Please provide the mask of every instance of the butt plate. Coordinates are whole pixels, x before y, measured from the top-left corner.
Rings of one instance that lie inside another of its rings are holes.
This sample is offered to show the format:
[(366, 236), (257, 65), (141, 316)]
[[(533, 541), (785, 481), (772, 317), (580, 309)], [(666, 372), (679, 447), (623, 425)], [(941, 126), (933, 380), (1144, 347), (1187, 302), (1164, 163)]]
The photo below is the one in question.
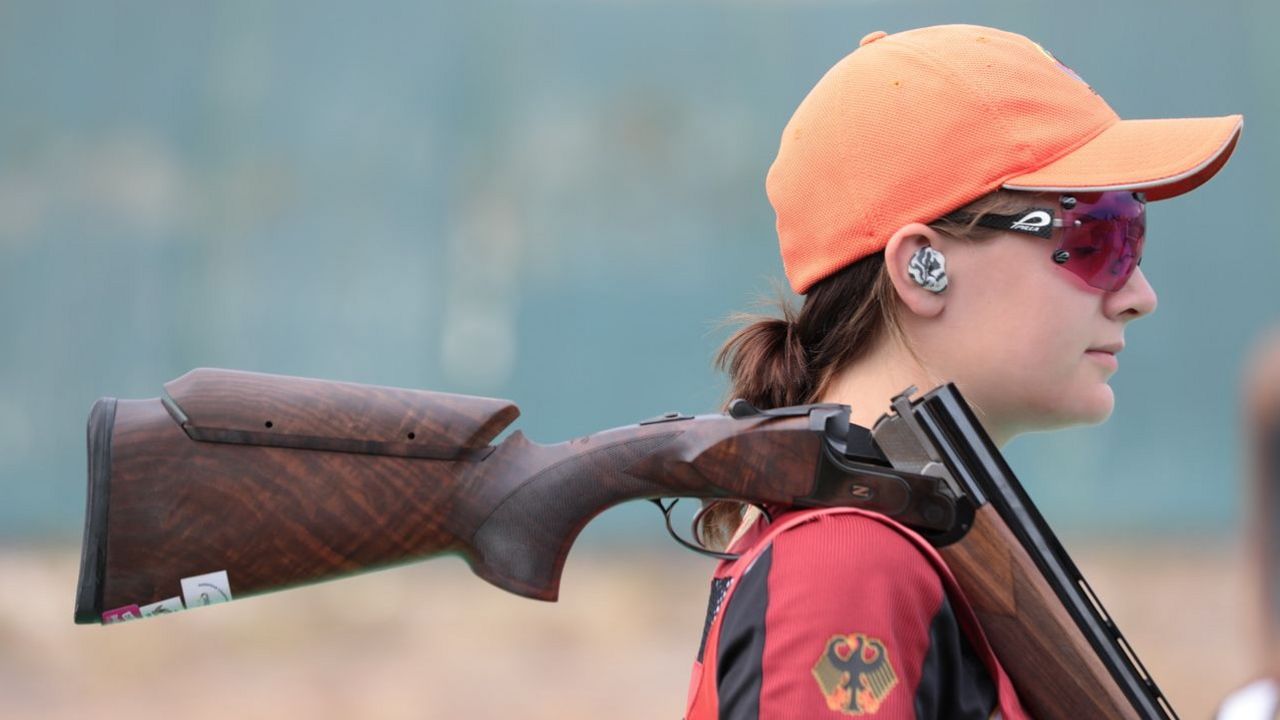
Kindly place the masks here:
[(92, 407), (87, 423), (88, 475), (86, 509), (81, 564), (74, 614), (75, 622), (79, 624), (96, 624), (102, 622), (103, 579), (105, 571), (107, 543), (107, 531), (111, 462), (111, 445), (117, 402), (116, 398), (100, 398)]

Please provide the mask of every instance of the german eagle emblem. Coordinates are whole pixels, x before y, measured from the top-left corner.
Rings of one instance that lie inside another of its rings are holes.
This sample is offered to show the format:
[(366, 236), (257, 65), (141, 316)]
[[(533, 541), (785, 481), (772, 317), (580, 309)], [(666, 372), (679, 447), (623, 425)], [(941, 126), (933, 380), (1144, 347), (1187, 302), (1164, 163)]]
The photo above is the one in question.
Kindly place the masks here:
[(812, 668), (812, 672), (825, 698), (828, 708), (849, 715), (875, 714), (898, 681), (883, 641), (858, 633), (833, 636), (828, 640), (824, 651)]

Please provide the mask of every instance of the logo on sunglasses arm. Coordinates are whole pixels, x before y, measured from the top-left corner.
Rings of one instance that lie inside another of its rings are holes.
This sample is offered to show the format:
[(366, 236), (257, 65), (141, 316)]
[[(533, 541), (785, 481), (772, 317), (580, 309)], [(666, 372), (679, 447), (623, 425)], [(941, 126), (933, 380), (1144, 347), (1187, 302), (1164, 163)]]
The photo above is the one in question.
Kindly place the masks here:
[(1011, 224), (1010, 229), (1016, 231), (1028, 233), (1047, 238), (1052, 235), (1052, 227), (1053, 217), (1050, 211), (1043, 209), (1033, 209), (1018, 220)]

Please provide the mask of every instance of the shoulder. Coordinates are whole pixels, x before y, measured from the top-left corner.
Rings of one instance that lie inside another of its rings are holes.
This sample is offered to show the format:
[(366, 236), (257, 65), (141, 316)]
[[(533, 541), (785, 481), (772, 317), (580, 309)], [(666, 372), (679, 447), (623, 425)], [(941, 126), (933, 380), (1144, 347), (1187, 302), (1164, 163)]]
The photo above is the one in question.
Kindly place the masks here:
[(730, 609), (753, 617), (752, 624), (777, 631), (828, 634), (835, 632), (872, 632), (882, 637), (904, 633), (921, 640), (928, 638), (928, 629), (945, 604), (947, 592), (938, 568), (906, 528), (874, 512), (807, 512), (802, 519), (791, 513), (774, 520), (783, 525), (758, 547), (755, 561), (741, 573)]
[(904, 549), (916, 547), (911, 537), (912, 531), (899, 523), (881, 514), (860, 510), (827, 508), (827, 509), (792, 512), (782, 516), (775, 522), (798, 521), (783, 529), (775, 535), (775, 542), (780, 539), (793, 543), (830, 543), (837, 542), (870, 544), (876, 546), (900, 546)]
[(903, 591), (924, 592), (940, 601), (943, 585), (934, 561), (909, 529), (883, 516), (870, 513), (834, 512), (811, 512), (803, 521), (776, 533), (769, 548), (771, 584), (793, 582), (808, 585), (827, 585), (836, 590), (858, 587), (865, 591), (872, 586), (886, 592), (896, 588)]

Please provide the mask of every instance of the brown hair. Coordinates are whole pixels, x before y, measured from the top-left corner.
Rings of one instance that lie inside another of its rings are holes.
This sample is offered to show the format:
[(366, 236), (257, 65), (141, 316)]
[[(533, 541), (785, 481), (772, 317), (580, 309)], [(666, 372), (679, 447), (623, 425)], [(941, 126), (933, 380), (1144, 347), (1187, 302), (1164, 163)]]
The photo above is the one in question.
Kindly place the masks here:
[[(888, 331), (924, 366), (900, 324), (900, 300), (885, 267), (884, 251), (866, 257), (822, 279), (810, 288), (799, 311), (780, 293), (773, 303), (780, 311), (780, 317), (740, 312), (730, 315), (723, 324), (742, 325), (718, 350), (714, 362), (718, 370), (727, 371), (730, 384), (721, 409), (722, 413), (734, 398), (743, 398), (759, 409), (765, 409), (818, 402), (841, 371), (864, 356)], [(974, 225), (986, 213), (1011, 214), (1029, 207), (1033, 194), (1001, 190), (987, 195), (956, 211), (966, 217), (964, 222), (943, 218), (928, 224), (933, 230), (961, 240), (983, 241), (1001, 232)], [(743, 520), (744, 506), (736, 502), (712, 501), (703, 512), (697, 532), (711, 547), (725, 548)]]

